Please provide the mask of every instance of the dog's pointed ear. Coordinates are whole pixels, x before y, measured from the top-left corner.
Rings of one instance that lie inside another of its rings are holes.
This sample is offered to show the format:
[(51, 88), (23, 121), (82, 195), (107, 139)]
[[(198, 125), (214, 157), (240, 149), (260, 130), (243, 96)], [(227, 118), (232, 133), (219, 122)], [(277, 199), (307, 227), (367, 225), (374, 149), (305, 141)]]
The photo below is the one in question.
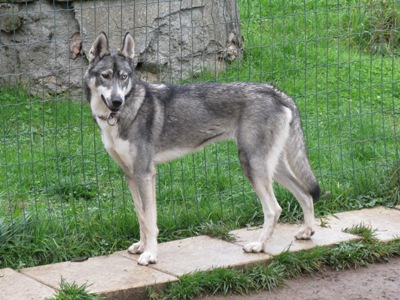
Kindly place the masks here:
[(90, 63), (94, 61), (97, 58), (101, 59), (104, 56), (109, 54), (109, 48), (108, 39), (105, 33), (101, 32), (97, 37), (91, 48), (89, 52), (89, 56), (88, 58)]
[(127, 33), (126, 33), (123, 40), (122, 45), (120, 52), (121, 55), (130, 60), (133, 60), (134, 56), (134, 41), (132, 37), (129, 32)]

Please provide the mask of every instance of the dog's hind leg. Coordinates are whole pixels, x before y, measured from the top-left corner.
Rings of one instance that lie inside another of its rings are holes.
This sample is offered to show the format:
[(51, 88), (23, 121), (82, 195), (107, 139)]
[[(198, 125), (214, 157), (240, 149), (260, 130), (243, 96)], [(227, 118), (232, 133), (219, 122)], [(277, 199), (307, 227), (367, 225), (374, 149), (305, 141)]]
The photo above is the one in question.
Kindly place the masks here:
[(251, 181), (253, 187), (261, 202), (264, 215), (264, 222), (262, 232), (260, 237), (258, 241), (246, 244), (243, 248), (245, 252), (254, 252), (258, 253), (266, 250), (266, 246), (267, 242), (272, 235), (282, 210), (278, 203), (276, 199), (273, 191), (272, 182), (271, 178), (268, 179), (261, 177), (257, 178), (253, 178)]
[(237, 138), (239, 153), (239, 157), (244, 173), (251, 183), (262, 205), (264, 216), (264, 222), (262, 232), (258, 241), (250, 243), (244, 246), (244, 252), (258, 252), (265, 251), (267, 242), (272, 235), (282, 210), (274, 194), (273, 187), (273, 178), (275, 169), (284, 150), (289, 134), (289, 129), (292, 116), (290, 110), (284, 107), (282, 110), (276, 110), (272, 117), (260, 119), (265, 121), (264, 127), (257, 124), (248, 123), (241, 126)]
[(277, 167), (276, 171), (274, 175), (274, 179), (280, 184), (289, 190), (296, 198), (300, 204), (302, 208), (304, 216), (304, 225), (300, 229), (296, 235), (295, 234), (296, 239), (310, 239), (314, 232), (314, 209), (312, 196), (308, 193), (302, 185), (300, 181), (296, 178), (291, 169), (284, 155), (280, 161)]

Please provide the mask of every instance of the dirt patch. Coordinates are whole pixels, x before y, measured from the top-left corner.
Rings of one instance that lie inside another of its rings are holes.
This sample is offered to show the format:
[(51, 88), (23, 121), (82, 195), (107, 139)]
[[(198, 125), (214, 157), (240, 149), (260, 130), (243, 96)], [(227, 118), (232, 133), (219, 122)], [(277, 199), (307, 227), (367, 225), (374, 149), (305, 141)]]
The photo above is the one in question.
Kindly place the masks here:
[(213, 300), (248, 300), (262, 300), (266, 299), (271, 300), (336, 300), (340, 299), (353, 300), (370, 300), (385, 299), (396, 300), (400, 299), (400, 258), (393, 258), (387, 263), (372, 264), (367, 267), (362, 267), (357, 269), (337, 271), (329, 270), (324, 270), (313, 276), (306, 276), (293, 280), (287, 281), (285, 286), (273, 292), (263, 292), (255, 295), (243, 296), (230, 295), (225, 297), (208, 297), (204, 299)]

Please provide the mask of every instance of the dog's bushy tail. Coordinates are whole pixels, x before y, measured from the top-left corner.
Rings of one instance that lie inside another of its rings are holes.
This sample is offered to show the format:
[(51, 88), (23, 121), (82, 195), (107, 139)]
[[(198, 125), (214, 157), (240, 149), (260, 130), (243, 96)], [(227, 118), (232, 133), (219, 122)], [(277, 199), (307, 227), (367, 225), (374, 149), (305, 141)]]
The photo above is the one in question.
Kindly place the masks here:
[(320, 187), (312, 170), (310, 164), (307, 154), (305, 142), (304, 135), (301, 124), (300, 113), (297, 107), (292, 107), (292, 114), (293, 118), (291, 124), (288, 143), (287, 148), (287, 156), (288, 162), (294, 174), (298, 180), (302, 183), (303, 187), (311, 196), (315, 202), (319, 199), (321, 194)]

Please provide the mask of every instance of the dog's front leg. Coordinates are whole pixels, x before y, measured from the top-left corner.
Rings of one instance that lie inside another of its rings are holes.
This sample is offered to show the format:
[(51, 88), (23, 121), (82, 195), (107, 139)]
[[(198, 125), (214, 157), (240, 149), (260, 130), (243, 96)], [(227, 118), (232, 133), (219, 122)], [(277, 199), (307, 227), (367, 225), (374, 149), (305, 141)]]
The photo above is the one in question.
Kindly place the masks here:
[(155, 182), (155, 169), (153, 172), (143, 175), (137, 175), (132, 178), (128, 179), (129, 186), (131, 190), (135, 205), (136, 213), (138, 218), (140, 229), (140, 241), (132, 245), (128, 250), (131, 253), (142, 253), (137, 261), (141, 265), (146, 265), (150, 263), (156, 263), (157, 257), (157, 238), (158, 234), (156, 205)]
[(138, 218), (140, 234), (140, 240), (137, 242), (133, 244), (128, 248), (128, 252), (132, 253), (133, 254), (142, 254), (144, 251), (144, 246), (146, 241), (144, 231), (144, 225), (142, 225), (144, 222), (144, 214), (142, 208), (141, 202), (137, 185), (135, 181), (131, 179), (128, 178), (128, 181), (129, 187), (131, 191), (134, 202), (137, 218)]

